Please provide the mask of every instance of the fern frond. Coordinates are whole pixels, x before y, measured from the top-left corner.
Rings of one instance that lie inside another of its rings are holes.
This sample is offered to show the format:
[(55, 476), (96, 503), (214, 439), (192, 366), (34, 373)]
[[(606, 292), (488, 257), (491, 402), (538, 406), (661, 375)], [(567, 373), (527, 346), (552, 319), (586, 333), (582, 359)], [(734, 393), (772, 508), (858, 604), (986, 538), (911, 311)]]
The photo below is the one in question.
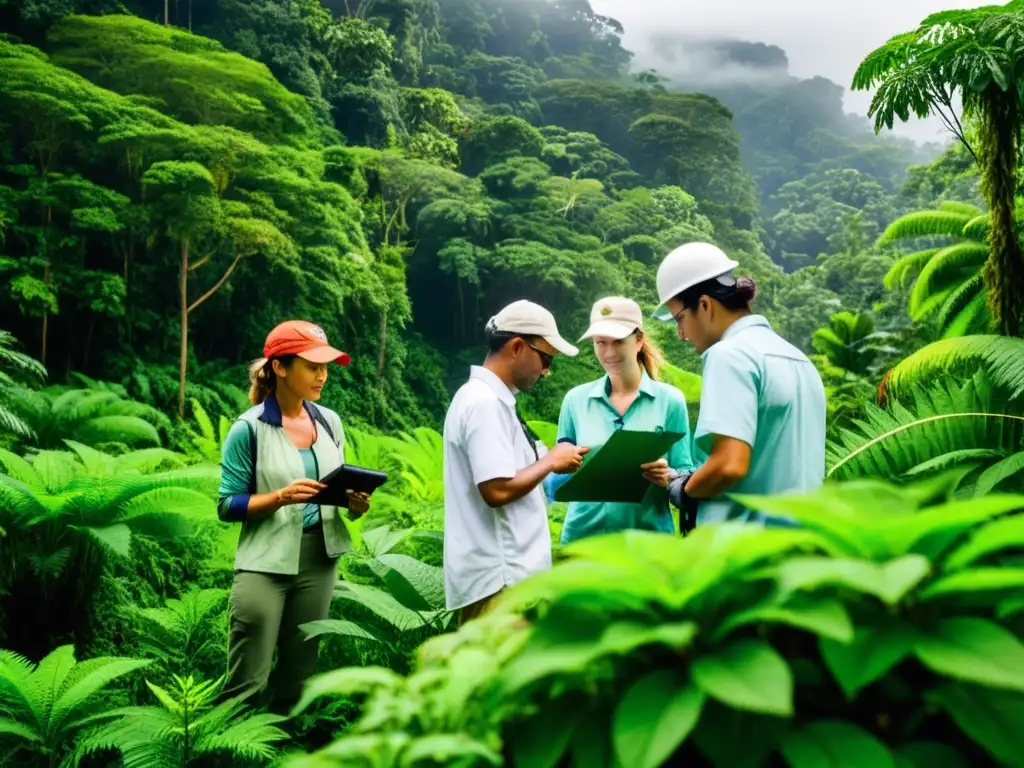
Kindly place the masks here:
[(963, 232), (964, 237), (979, 242), (985, 242), (989, 231), (990, 218), (988, 214), (983, 214), (975, 217), (965, 225)]
[(988, 256), (988, 249), (985, 245), (969, 242), (962, 242), (941, 249), (924, 265), (915, 283), (909, 299), (909, 310), (912, 318), (918, 320), (939, 306), (938, 298), (942, 291), (946, 291), (979, 274)]
[(59, 696), (52, 707), (51, 728), (62, 728), (65, 723), (81, 715), (83, 707), (104, 688), (115, 680), (150, 665), (153, 661), (118, 657), (97, 657), (78, 664), (68, 676), (67, 684), (62, 687)]
[(884, 286), (891, 289), (897, 286), (904, 286), (908, 280), (917, 275), (934, 255), (939, 252), (942, 248), (931, 248), (912, 253), (898, 259), (892, 266), (883, 279)]
[(872, 404), (866, 406), (863, 419), (855, 421), (853, 428), (841, 430), (838, 439), (827, 444), (829, 476), (840, 480), (868, 476), (898, 481), (910, 475), (931, 472), (958, 463), (996, 459), (1019, 451), (1024, 434), (1024, 417), (1007, 403), (1000, 404), (994, 399), (983, 377), (976, 376), (962, 387), (951, 381), (940, 381), (927, 388), (913, 391), (911, 408), (894, 399), (885, 410)]
[(267, 760), (275, 756), (277, 750), (273, 745), (288, 738), (288, 734), (278, 727), (278, 723), (284, 722), (286, 718), (268, 713), (239, 717), (242, 708), (232, 702), (225, 702), (203, 716), (196, 724), (196, 730), (201, 734), (195, 743), (194, 748), (197, 755), (224, 752), (250, 761)]
[(898, 218), (889, 225), (879, 238), (877, 245), (888, 245), (900, 240), (928, 237), (964, 237), (964, 229), (977, 214), (967, 214), (944, 210), (927, 210), (914, 212)]
[(970, 204), (957, 201), (948, 200), (939, 203), (939, 210), (957, 214), (966, 217), (970, 217), (972, 221), (981, 216), (987, 215), (978, 207)]
[(30, 356), (15, 350), (16, 338), (8, 331), (0, 330), (0, 366), (11, 370), (24, 378), (44, 381), (47, 375), (47, 370), (41, 363)]
[(982, 276), (980, 273), (964, 283), (947, 298), (937, 314), (937, 326), (943, 329), (942, 338), (955, 338), (974, 333), (989, 333), (993, 330), (991, 314), (987, 306), (987, 291), (984, 286)]
[(142, 443), (152, 445), (160, 445), (160, 437), (156, 428), (150, 423), (136, 416), (120, 415), (106, 415), (88, 419), (74, 429), (74, 438), (83, 443), (94, 445), (104, 443), (124, 443), (130, 445)]
[(36, 436), (35, 431), (24, 421), (17, 415), (4, 405), (0, 403), (0, 431), (9, 434), (25, 439), (34, 440)]
[(0, 465), (8, 476), (34, 489), (41, 489), (43, 484), (38, 474), (31, 464), (24, 458), (10, 451), (0, 448)]
[(1024, 394), (1024, 340), (1016, 338), (994, 335), (977, 335), (941, 340), (928, 345), (904, 359), (890, 371), (886, 390), (897, 398), (902, 392), (931, 380), (939, 374), (944, 373), (960, 377), (982, 370), (993, 385), (1005, 391), (1012, 399)]

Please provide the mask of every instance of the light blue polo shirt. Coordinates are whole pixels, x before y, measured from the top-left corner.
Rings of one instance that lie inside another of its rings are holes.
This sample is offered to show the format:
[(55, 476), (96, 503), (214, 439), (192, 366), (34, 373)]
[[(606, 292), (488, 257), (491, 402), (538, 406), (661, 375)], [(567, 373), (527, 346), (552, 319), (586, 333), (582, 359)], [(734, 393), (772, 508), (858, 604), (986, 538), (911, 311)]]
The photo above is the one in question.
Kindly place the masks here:
[[(686, 435), (674, 445), (666, 457), (670, 467), (682, 471), (692, 469), (690, 429), (685, 398), (676, 387), (652, 380), (644, 370), (636, 399), (621, 416), (609, 399), (611, 383), (607, 375), (596, 381), (575, 387), (566, 394), (562, 404), (558, 427), (558, 439), (567, 438), (577, 445), (597, 450), (619, 429), (680, 432)], [(666, 489), (651, 485), (641, 503), (607, 502), (570, 502), (562, 530), (561, 543), (565, 544), (588, 536), (631, 529), (672, 532), (675, 528)], [(554, 475), (549, 486), (549, 491), (565, 480), (568, 476)]]
[[(819, 373), (804, 353), (775, 333), (766, 319), (759, 315), (748, 315), (733, 323), (720, 340), (703, 353), (702, 392), (695, 441), (701, 452), (710, 455), (713, 435), (736, 438), (752, 447), (749, 473), (729, 493), (761, 495), (814, 490), (822, 485), (825, 473), (826, 400), (824, 387)], [(698, 508), (698, 524), (729, 521), (764, 522), (765, 516), (724, 498), (700, 501)]]

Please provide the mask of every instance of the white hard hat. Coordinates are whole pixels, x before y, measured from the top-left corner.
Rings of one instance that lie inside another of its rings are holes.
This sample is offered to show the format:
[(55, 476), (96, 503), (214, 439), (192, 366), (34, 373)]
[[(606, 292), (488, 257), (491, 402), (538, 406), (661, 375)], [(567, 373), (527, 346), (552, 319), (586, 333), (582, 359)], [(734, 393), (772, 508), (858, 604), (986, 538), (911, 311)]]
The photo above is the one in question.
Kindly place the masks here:
[(671, 314), (665, 306), (666, 302), (688, 289), (703, 282), (728, 274), (740, 264), (732, 260), (717, 246), (704, 242), (692, 242), (680, 246), (666, 256), (659, 267), (657, 274), (657, 284), (659, 304), (654, 313), (655, 318), (666, 320), (672, 319)]

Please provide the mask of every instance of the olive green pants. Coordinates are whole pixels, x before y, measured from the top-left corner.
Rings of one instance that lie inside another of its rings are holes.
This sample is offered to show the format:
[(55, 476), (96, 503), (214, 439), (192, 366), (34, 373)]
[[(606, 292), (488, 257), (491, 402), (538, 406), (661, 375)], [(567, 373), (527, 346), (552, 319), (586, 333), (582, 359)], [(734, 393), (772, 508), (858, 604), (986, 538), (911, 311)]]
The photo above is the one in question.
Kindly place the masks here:
[[(304, 681), (316, 672), (319, 638), (307, 640), (299, 626), (304, 623), (327, 618), (336, 579), (336, 560), (327, 556), (322, 531), (303, 533), (300, 554), (299, 574), (292, 576), (236, 570), (230, 600), (227, 678), (223, 697), (249, 697), (270, 688), (270, 698), (282, 703), (294, 702), (300, 695)], [(271, 674), (275, 648), (279, 655), (272, 679)]]

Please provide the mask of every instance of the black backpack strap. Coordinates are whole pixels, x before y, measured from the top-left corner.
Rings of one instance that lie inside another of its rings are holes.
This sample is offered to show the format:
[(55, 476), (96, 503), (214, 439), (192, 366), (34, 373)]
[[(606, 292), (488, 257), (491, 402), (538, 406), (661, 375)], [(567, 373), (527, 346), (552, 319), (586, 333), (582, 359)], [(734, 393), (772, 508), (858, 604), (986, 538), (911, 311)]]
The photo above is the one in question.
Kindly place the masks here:
[(312, 403), (307, 403), (307, 406), (310, 410), (310, 412), (316, 422), (324, 428), (329, 436), (336, 446), (339, 445), (339, 441), (335, 436), (331, 427), (327, 419), (322, 410)]
[(249, 421), (245, 421), (249, 434), (249, 446), (251, 458), (251, 471), (249, 485), (249, 490), (250, 494), (255, 494), (257, 485), (256, 482), (256, 469), (258, 452), (256, 435), (254, 427)]

